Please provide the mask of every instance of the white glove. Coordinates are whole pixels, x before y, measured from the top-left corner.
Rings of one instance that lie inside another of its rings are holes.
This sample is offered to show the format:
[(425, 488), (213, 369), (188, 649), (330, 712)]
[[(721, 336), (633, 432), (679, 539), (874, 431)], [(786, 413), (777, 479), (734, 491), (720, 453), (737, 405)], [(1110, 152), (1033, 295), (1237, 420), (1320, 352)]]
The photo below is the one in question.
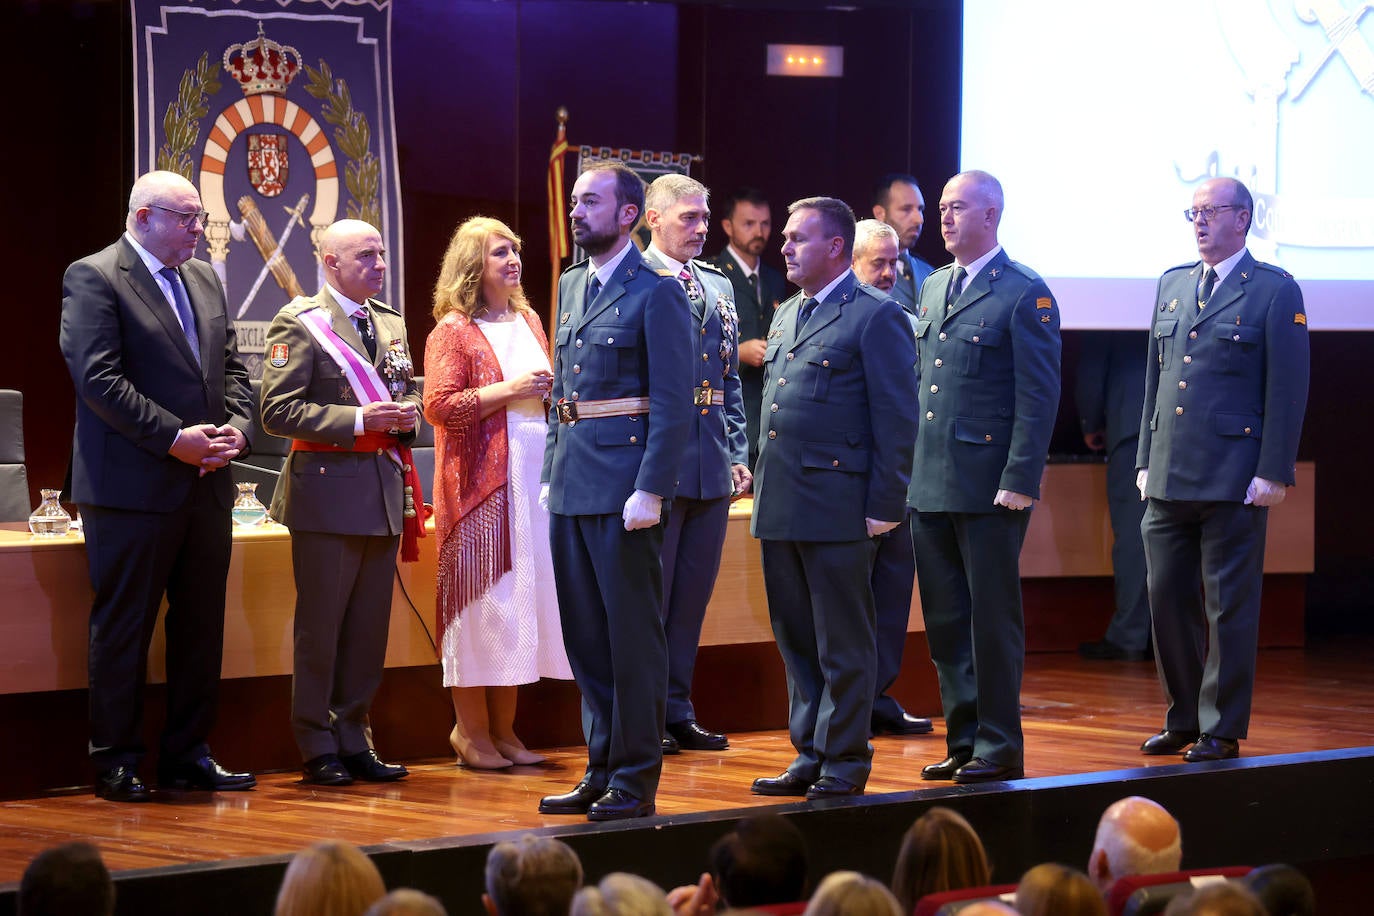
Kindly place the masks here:
[(630, 531), (652, 527), (661, 521), (662, 501), (660, 496), (636, 489), (626, 501), (622, 514), (625, 530)]
[(994, 505), (1000, 506), (1017, 511), (1024, 510), (1031, 507), (1033, 501), (1031, 497), (1005, 489), (998, 489), (994, 499)]
[(1270, 507), (1275, 506), (1282, 502), (1286, 496), (1286, 488), (1284, 484), (1272, 481), (1255, 476), (1248, 486), (1244, 503), (1248, 505), (1254, 505), (1258, 507)]
[(1136, 482), (1136, 486), (1140, 493), (1141, 502), (1147, 500), (1146, 493), (1148, 472), (1148, 468), (1144, 468), (1137, 471)]
[(549, 502), (550, 486), (548, 483), (541, 483), (538, 498), (538, 505), (543, 511), (548, 511)]
[(894, 522), (880, 521), (869, 517), (865, 517), (865, 521), (868, 535), (871, 538), (880, 536), (898, 527), (901, 522)]

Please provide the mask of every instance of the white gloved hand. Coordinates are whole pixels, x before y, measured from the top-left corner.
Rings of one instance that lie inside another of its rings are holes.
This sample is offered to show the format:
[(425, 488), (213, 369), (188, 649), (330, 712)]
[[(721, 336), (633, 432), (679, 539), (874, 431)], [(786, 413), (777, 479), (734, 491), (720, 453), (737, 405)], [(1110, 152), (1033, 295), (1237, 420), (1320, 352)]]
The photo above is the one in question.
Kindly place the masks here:
[(1148, 468), (1142, 468), (1137, 472), (1136, 481), (1136, 486), (1140, 493), (1141, 502), (1147, 500), (1146, 493), (1148, 473)]
[(548, 511), (549, 502), (550, 486), (548, 483), (541, 483), (538, 498), (538, 505), (543, 511)]
[(1270, 507), (1275, 506), (1282, 502), (1286, 496), (1286, 486), (1281, 483), (1272, 481), (1255, 476), (1248, 486), (1244, 503), (1248, 505), (1254, 505), (1258, 507)]
[(865, 517), (867, 533), (870, 538), (882, 535), (898, 527), (899, 522), (894, 522), (880, 521), (869, 517)]
[(652, 527), (661, 521), (662, 499), (657, 495), (636, 489), (627, 500), (622, 513), (625, 531), (632, 531)]
[(1001, 506), (1016, 511), (1020, 511), (1030, 508), (1033, 502), (1032, 497), (1005, 489), (999, 489), (995, 495), (994, 505)]

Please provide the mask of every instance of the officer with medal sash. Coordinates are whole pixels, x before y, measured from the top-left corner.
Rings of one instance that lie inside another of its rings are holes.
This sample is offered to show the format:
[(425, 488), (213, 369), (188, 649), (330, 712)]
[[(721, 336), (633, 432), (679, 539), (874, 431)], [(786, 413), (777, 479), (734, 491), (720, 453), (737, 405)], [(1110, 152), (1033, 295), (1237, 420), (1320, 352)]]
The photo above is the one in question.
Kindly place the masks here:
[(676, 753), (679, 749), (718, 751), (728, 748), (728, 737), (699, 725), (690, 695), (702, 624), (718, 573), (732, 495), (748, 492), (752, 478), (747, 466), (746, 424), (738, 366), (738, 326), (730, 282), (714, 265), (698, 260), (709, 229), (708, 189), (698, 181), (677, 173), (656, 178), (646, 192), (646, 219), (653, 239), (643, 256), (646, 264), (679, 280), (690, 302), (693, 332), (692, 362), (698, 371), (692, 390), (692, 432), (681, 459), (678, 487), (667, 523), (662, 558), (664, 583), (663, 620), (668, 647), (669, 683), (663, 744), (665, 753)]
[(590, 165), (574, 183), (570, 216), (574, 240), (591, 256), (560, 276), (555, 336), (553, 400), (542, 478), (547, 491), (551, 547), (565, 647), (581, 696), (589, 760), (583, 777), (570, 792), (543, 797), (538, 809), (545, 814), (583, 814), (592, 821), (653, 815), (662, 761), (661, 739), (667, 687), (667, 647), (661, 620), (663, 519), (675, 492), (682, 453), (691, 431), (692, 346), (691, 311), (681, 284), (648, 268), (629, 237), (643, 210), (643, 184), (624, 163), (608, 162)]
[(368, 711), (383, 674), (398, 545), (408, 522), (413, 538), (418, 532), (413, 469), (404, 460), (402, 449), (414, 438), (421, 395), (407, 368), (410, 362), (403, 316), (372, 297), (381, 291), (386, 264), (381, 234), (366, 222), (348, 219), (335, 222), (321, 234), (319, 248), (327, 282), (316, 296), (298, 298), (280, 311), (269, 328), (262, 392), (262, 425), (268, 433), (294, 440), (271, 504), (271, 517), (290, 528), (296, 589), (292, 729), (304, 761), (305, 781), (322, 785), (346, 785), (357, 779), (385, 783), (408, 775), (404, 766), (383, 763), (373, 748)]

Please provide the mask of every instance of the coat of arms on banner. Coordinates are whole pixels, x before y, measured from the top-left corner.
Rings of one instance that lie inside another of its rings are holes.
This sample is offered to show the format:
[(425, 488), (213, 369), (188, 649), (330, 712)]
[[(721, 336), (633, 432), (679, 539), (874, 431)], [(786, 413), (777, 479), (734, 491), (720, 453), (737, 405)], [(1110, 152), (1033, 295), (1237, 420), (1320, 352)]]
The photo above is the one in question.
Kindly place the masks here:
[(167, 169), (181, 173), (196, 185), (209, 216), (199, 257), (208, 259), (223, 282), (242, 352), (255, 378), (260, 376), (266, 329), (277, 310), (297, 295), (316, 293), (324, 280), (318, 249), (320, 232), (339, 218), (360, 218), (379, 228), (388, 252), (387, 286), (380, 297), (402, 309), (401, 230), (390, 77), (390, 0), (360, 0), (343, 5), (329, 0), (285, 0), (249, 6), (235, 0), (130, 0), (133, 15), (137, 170)]

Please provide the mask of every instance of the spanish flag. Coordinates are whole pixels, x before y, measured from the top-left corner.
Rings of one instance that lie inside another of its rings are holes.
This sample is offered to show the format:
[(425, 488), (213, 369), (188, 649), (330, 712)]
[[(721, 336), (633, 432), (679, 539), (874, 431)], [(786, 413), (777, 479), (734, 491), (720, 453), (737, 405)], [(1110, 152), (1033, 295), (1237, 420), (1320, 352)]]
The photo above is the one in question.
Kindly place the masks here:
[(551, 262), (551, 291), (549, 306), (551, 315), (557, 311), (558, 285), (562, 262), (569, 254), (569, 244), (567, 232), (566, 207), (567, 203), (564, 185), (564, 159), (569, 147), (566, 137), (565, 128), (566, 115), (560, 110), (558, 132), (550, 154), (547, 181), (549, 246)]

